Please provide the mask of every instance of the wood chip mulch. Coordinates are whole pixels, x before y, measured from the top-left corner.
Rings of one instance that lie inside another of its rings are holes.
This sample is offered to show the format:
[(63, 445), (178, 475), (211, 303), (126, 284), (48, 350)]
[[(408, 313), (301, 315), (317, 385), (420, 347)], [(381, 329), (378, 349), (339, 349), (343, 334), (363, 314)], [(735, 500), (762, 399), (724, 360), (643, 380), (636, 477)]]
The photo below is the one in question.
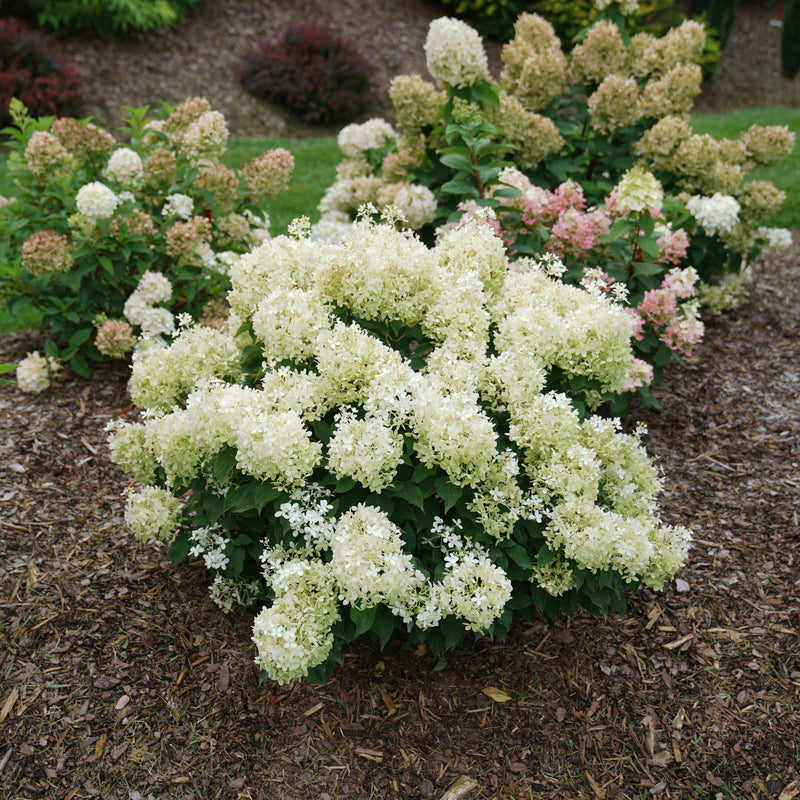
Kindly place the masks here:
[[(658, 390), (662, 410), (635, 409), (649, 428), (648, 449), (664, 468), (663, 516), (695, 530), (694, 547), (677, 580), (663, 592), (639, 591), (625, 618), (596, 619), (586, 614), (516, 625), (505, 643), (481, 640), (451, 655), (444, 670), (432, 672), (436, 660), (399, 639), (382, 651), (368, 641), (353, 644), (327, 685), (259, 683), (249, 639), (250, 617), (222, 614), (207, 600), (205, 571), (193, 564), (172, 568), (161, 551), (135, 543), (121, 522), (126, 477), (108, 461), (103, 427), (110, 418), (134, 412), (125, 390), (126, 369), (109, 367), (89, 383), (64, 375), (46, 395), (23, 395), (10, 385), (0, 391), (0, 795), (13, 800), (312, 799), (410, 798), (511, 800), (518, 798), (800, 798), (800, 523), (800, 234), (782, 256), (759, 262), (749, 304), (708, 322), (705, 342), (685, 368), (675, 367)], [(35, 332), (0, 336), (0, 361), (16, 360), (41, 344)]]

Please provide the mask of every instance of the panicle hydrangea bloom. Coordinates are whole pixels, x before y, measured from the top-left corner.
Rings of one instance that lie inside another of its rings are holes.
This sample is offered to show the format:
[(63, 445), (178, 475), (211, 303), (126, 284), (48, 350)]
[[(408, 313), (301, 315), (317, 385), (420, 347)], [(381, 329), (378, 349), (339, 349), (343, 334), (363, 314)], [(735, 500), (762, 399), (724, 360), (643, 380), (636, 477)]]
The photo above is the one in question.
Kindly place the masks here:
[(102, 183), (95, 181), (81, 187), (76, 196), (76, 204), (79, 213), (83, 215), (92, 222), (96, 222), (99, 218), (109, 218), (120, 203), (120, 197)]
[(661, 77), (652, 79), (644, 87), (639, 104), (639, 110), (643, 116), (659, 119), (665, 116), (679, 115), (688, 113), (701, 89), (702, 77), (702, 70), (698, 64), (686, 64), (675, 67)]
[(211, 222), (204, 217), (196, 216), (184, 221), (174, 223), (165, 233), (166, 248), (169, 255), (189, 263), (210, 265), (214, 258), (209, 245), (211, 238)]
[(140, 155), (129, 148), (123, 147), (115, 150), (111, 155), (104, 170), (104, 176), (108, 179), (116, 181), (125, 186), (133, 186), (143, 178), (143, 164)]
[(685, 20), (681, 25), (670, 29), (664, 36), (658, 38), (645, 34), (634, 35), (631, 49), (633, 57), (632, 70), (638, 76), (665, 74), (677, 66), (699, 63), (706, 41), (706, 31), (703, 25), (694, 20)]
[(68, 238), (64, 235), (54, 231), (40, 231), (31, 235), (22, 245), (22, 266), (34, 275), (39, 275), (63, 273), (69, 271), (72, 266), (72, 258)]
[(57, 137), (50, 133), (43, 131), (35, 131), (31, 136), (25, 148), (24, 155), (28, 168), (35, 178), (40, 180), (53, 173), (56, 168), (62, 165), (69, 155), (68, 151)]
[(588, 106), (590, 114), (590, 126), (601, 133), (606, 134), (627, 126), (634, 125), (642, 115), (638, 106), (639, 90), (638, 84), (634, 78), (628, 78), (617, 75), (607, 75), (588, 99)]
[(288, 186), (295, 164), (294, 155), (284, 148), (276, 148), (266, 152), (252, 161), (245, 163), (241, 169), (241, 173), (250, 191), (261, 200), (271, 199)]
[(147, 431), (144, 423), (136, 422), (127, 422), (120, 420), (113, 420), (106, 425), (106, 430), (109, 434), (108, 443), (111, 460), (131, 475), (135, 481), (144, 484), (151, 484), (155, 477), (156, 460), (152, 451), (147, 445)]
[(760, 226), (755, 231), (755, 236), (765, 242), (762, 252), (767, 255), (773, 255), (781, 252), (792, 245), (792, 235), (790, 230), (779, 228)]
[(384, 603), (410, 623), (417, 597), (425, 582), (425, 576), (415, 568), (411, 556), (404, 552), (402, 533), (382, 510), (361, 504), (351, 509), (338, 520), (330, 542), (332, 573), (338, 584), (339, 598), (343, 603), (361, 608), (368, 608)]
[(336, 427), (329, 441), (327, 451), (328, 467), (337, 478), (349, 477), (378, 494), (393, 481), (397, 468), (403, 458), (403, 438), (379, 417), (371, 416), (359, 419), (352, 410), (344, 410), (338, 415)]
[(152, 305), (161, 302), (168, 302), (172, 297), (172, 285), (168, 278), (159, 272), (146, 271), (141, 277), (137, 286), (135, 293), (146, 303)]
[(168, 117), (164, 122), (162, 130), (174, 144), (180, 146), (184, 135), (189, 126), (204, 114), (212, 111), (210, 104), (206, 98), (200, 97), (192, 97), (185, 100), (172, 110)]
[(763, 126), (754, 124), (746, 131), (740, 133), (740, 140), (744, 147), (748, 157), (756, 165), (760, 167), (772, 166), (791, 153), (795, 143), (795, 134), (786, 126)]
[(241, 373), (239, 364), (240, 350), (232, 336), (227, 332), (201, 326), (182, 330), (169, 347), (155, 350), (134, 358), (129, 388), (132, 400), (141, 408), (166, 410), (173, 406), (181, 396), (187, 394), (201, 379), (220, 378), (238, 378)]
[(394, 235), (386, 225), (378, 225), (363, 216), (348, 231), (332, 258), (319, 272), (317, 278), (321, 291), (338, 305), (350, 308), (363, 318), (385, 320), (398, 319), (411, 326), (420, 321), (433, 296), (436, 265), (435, 255), (408, 230), (402, 235)]
[(162, 216), (172, 217), (176, 217), (180, 219), (187, 220), (191, 218), (194, 210), (194, 202), (192, 198), (187, 195), (180, 193), (174, 193), (167, 196), (161, 211)]
[(39, 394), (49, 387), (52, 375), (61, 369), (60, 363), (55, 359), (42, 356), (37, 351), (33, 351), (20, 361), (16, 370), (17, 385), (22, 392)]
[(717, 193), (710, 197), (696, 196), (691, 196), (685, 205), (709, 236), (729, 233), (739, 221), (739, 214), (741, 207), (735, 198)]
[(215, 160), (222, 156), (226, 150), (229, 133), (224, 115), (217, 111), (206, 111), (187, 126), (181, 137), (180, 146), (181, 150), (186, 153), (191, 163), (196, 165), (204, 161)]
[(551, 24), (538, 14), (522, 13), (515, 24), (515, 37), (502, 48), (503, 66), (499, 85), (510, 95), (515, 96), (528, 111), (536, 111), (547, 106), (551, 100), (562, 92), (567, 68), (567, 59)]
[(411, 229), (418, 230), (427, 224), (431, 223), (435, 220), (438, 205), (434, 194), (428, 187), (404, 181), (385, 185), (378, 191), (377, 202), (380, 208), (391, 207), (396, 209)]
[(652, 173), (636, 166), (626, 171), (616, 188), (617, 193), (616, 204), (623, 211), (641, 212), (650, 209), (660, 209), (663, 202), (663, 188), (658, 180)]
[(602, 19), (590, 27), (583, 41), (574, 47), (570, 55), (570, 61), (566, 77), (571, 83), (600, 85), (607, 77), (624, 75), (627, 61), (627, 52), (619, 29), (615, 23)]
[(477, 31), (462, 21), (447, 17), (442, 17), (431, 22), (424, 47), (428, 70), (441, 86), (452, 88), (460, 88), (471, 86), (488, 72), (488, 62), (481, 38)]
[(130, 324), (122, 320), (111, 319), (103, 322), (97, 329), (95, 336), (95, 346), (100, 353), (114, 359), (121, 359), (126, 357), (134, 348), (137, 338)]
[(452, 615), (462, 620), (467, 629), (477, 632), (485, 632), (500, 615), (511, 597), (512, 584), (500, 567), (494, 564), (486, 551), (477, 544), (467, 545), (456, 539), (456, 548), (449, 550), (445, 557), (446, 568), (441, 581), (433, 584), (423, 605), (417, 614), (416, 623), (423, 628), (433, 627), (444, 617)]
[(275, 593), (273, 604), (260, 612), (254, 622), (252, 639), (257, 649), (256, 664), (274, 680), (283, 683), (305, 676), (311, 668), (323, 662), (328, 656), (334, 641), (331, 627), (339, 619), (337, 586), (331, 575), (331, 567), (320, 560), (296, 557), (286, 559), (274, 566), (266, 575)]
[(278, 288), (260, 301), (252, 317), (253, 332), (259, 342), (263, 344), (263, 354), (266, 362), (272, 365), (285, 360), (304, 362), (314, 354), (317, 339), (322, 332), (330, 329), (332, 324), (328, 307), (311, 291), (299, 289), (282, 289)]
[(239, 179), (235, 172), (219, 162), (215, 161), (210, 163), (206, 162), (199, 165), (198, 173), (194, 183), (197, 188), (207, 191), (213, 195), (215, 208), (222, 214), (227, 214), (233, 210), (236, 202), (239, 188)]
[(501, 92), (499, 106), (488, 106), (484, 112), (488, 120), (503, 130), (505, 142), (514, 147), (513, 153), (514, 161), (523, 169), (532, 169), (552, 153), (558, 152), (566, 142), (555, 124), (549, 117), (527, 110), (517, 98), (505, 92)]
[(744, 184), (736, 194), (736, 199), (740, 205), (739, 220), (748, 225), (754, 225), (769, 218), (780, 209), (786, 198), (786, 193), (775, 186), (770, 180), (752, 180)]
[(172, 183), (175, 176), (177, 165), (177, 157), (173, 151), (165, 149), (160, 149), (153, 152), (147, 156), (143, 163), (143, 180), (145, 185), (149, 187), (164, 187), (168, 186)]
[(83, 158), (90, 153), (111, 153), (115, 144), (114, 138), (110, 133), (90, 122), (86, 123), (74, 118), (56, 118), (50, 128), (50, 132), (57, 138), (70, 154)]
[(332, 211), (344, 212), (350, 214), (354, 213), (361, 207), (366, 204), (378, 202), (379, 193), (384, 184), (381, 177), (374, 175), (364, 175), (356, 177), (339, 179), (327, 188), (317, 207), (320, 212), (324, 213)]
[(209, 588), (209, 598), (225, 613), (230, 613), (234, 607), (250, 607), (258, 596), (259, 586), (258, 581), (233, 581), (223, 575), (217, 574)]
[(418, 131), (424, 128), (432, 127), (439, 111), (446, 99), (446, 94), (418, 75), (401, 75), (393, 78), (389, 87), (389, 95), (396, 113), (399, 126), (406, 132)]
[(181, 501), (170, 492), (155, 486), (144, 486), (138, 492), (128, 494), (124, 518), (126, 524), (140, 541), (146, 542), (154, 540), (166, 542), (170, 541), (176, 528), (180, 525), (183, 507)]
[(344, 155), (350, 158), (360, 158), (367, 150), (379, 150), (389, 142), (395, 139), (397, 134), (391, 124), (382, 118), (372, 118), (363, 123), (353, 123), (341, 129), (337, 137), (338, 146)]

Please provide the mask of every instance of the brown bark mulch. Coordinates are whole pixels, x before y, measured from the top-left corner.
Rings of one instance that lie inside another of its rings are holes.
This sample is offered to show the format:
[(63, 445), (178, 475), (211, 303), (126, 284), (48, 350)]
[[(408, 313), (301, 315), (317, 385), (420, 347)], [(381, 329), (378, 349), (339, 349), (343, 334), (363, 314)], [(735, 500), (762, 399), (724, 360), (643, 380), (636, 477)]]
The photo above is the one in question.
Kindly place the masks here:
[[(449, 656), (446, 668), (434, 673), (435, 659), (397, 639), (382, 652), (368, 640), (355, 643), (326, 685), (258, 683), (247, 616), (224, 616), (207, 600), (203, 567), (170, 567), (163, 552), (134, 542), (121, 520), (126, 478), (108, 459), (103, 428), (109, 418), (132, 413), (124, 368), (107, 368), (90, 383), (66, 375), (42, 396), (25, 395), (7, 385), (0, 394), (0, 797), (123, 800), (210, 798), (229, 800), (368, 798), (493, 798), (800, 798), (800, 591), (798, 501), (800, 453), (800, 233), (793, 247), (780, 256), (759, 262), (749, 304), (709, 322), (705, 342), (685, 368), (674, 367), (658, 391), (662, 410), (635, 409), (635, 416), (649, 424), (648, 449), (665, 469), (664, 518), (694, 529), (694, 547), (676, 582), (659, 594), (645, 589), (632, 598), (627, 617), (592, 618), (587, 614), (515, 625), (506, 643), (481, 640)], [(15, 360), (40, 344), (35, 333), (0, 336), (0, 361)]]

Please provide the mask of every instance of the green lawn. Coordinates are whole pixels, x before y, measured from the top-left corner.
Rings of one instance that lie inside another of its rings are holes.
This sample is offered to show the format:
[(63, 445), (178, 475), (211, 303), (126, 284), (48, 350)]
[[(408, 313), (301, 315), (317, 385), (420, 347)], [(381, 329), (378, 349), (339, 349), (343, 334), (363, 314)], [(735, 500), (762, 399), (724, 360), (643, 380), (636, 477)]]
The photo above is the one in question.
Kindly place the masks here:
[(800, 108), (770, 108), (768, 109), (750, 109), (715, 115), (693, 115), (692, 120), (694, 133), (707, 133), (717, 138), (738, 138), (739, 133), (754, 124), (769, 125), (787, 125), (796, 135), (797, 141), (793, 152), (776, 166), (755, 171), (748, 177), (770, 180), (779, 188), (786, 192), (787, 198), (780, 212), (770, 221), (773, 226), (794, 229), (800, 227)]

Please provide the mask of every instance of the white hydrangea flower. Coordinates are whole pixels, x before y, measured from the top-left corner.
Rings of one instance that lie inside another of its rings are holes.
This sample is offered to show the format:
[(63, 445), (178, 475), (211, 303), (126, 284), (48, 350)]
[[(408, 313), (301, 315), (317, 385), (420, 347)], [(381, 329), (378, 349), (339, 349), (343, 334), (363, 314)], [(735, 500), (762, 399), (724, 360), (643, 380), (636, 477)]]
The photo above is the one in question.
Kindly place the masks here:
[(162, 208), (161, 215), (169, 217), (173, 216), (185, 220), (190, 219), (194, 211), (194, 201), (190, 196), (180, 193), (174, 193), (168, 195)]
[(342, 153), (349, 158), (357, 159), (361, 157), (365, 151), (381, 149), (387, 142), (396, 138), (396, 133), (391, 124), (382, 118), (372, 118), (363, 123), (352, 123), (341, 129), (337, 138), (337, 142)]
[(115, 150), (110, 156), (104, 172), (105, 177), (125, 185), (132, 185), (141, 180), (143, 173), (143, 165), (140, 155), (126, 146)]
[(425, 582), (425, 576), (415, 568), (411, 556), (403, 551), (403, 541), (400, 529), (379, 509), (361, 504), (339, 518), (331, 542), (331, 568), (339, 589), (339, 599), (346, 604), (362, 608), (370, 608), (384, 602), (397, 614), (411, 621), (411, 611)]
[(639, 212), (649, 209), (660, 209), (663, 202), (663, 187), (656, 177), (650, 172), (636, 166), (626, 171), (616, 187), (617, 195), (617, 205), (621, 210)]
[(16, 376), (17, 384), (20, 390), (27, 393), (40, 393), (46, 390), (50, 385), (50, 381), (53, 374), (61, 369), (60, 363), (55, 359), (42, 356), (37, 351), (33, 351), (20, 361), (16, 370)]
[(101, 218), (107, 218), (111, 216), (120, 202), (119, 198), (111, 189), (100, 182), (95, 181), (81, 187), (76, 196), (76, 204), (79, 212), (90, 220), (94, 222)]
[(690, 197), (686, 204), (687, 208), (710, 236), (730, 233), (739, 220), (740, 205), (734, 197), (716, 193), (710, 197), (697, 195)]
[(773, 255), (781, 252), (792, 245), (792, 235), (789, 229), (760, 226), (754, 232), (755, 237), (765, 241), (763, 253), (767, 255)]
[(147, 542), (153, 540), (169, 542), (175, 529), (180, 523), (182, 512), (182, 502), (168, 491), (155, 486), (145, 486), (137, 492), (128, 495), (124, 517), (126, 524), (140, 541)]
[(454, 18), (443, 17), (433, 21), (430, 25), (424, 48), (428, 69), (432, 76), (444, 87), (461, 88), (469, 86), (488, 72), (488, 61), (480, 35), (467, 24)]

